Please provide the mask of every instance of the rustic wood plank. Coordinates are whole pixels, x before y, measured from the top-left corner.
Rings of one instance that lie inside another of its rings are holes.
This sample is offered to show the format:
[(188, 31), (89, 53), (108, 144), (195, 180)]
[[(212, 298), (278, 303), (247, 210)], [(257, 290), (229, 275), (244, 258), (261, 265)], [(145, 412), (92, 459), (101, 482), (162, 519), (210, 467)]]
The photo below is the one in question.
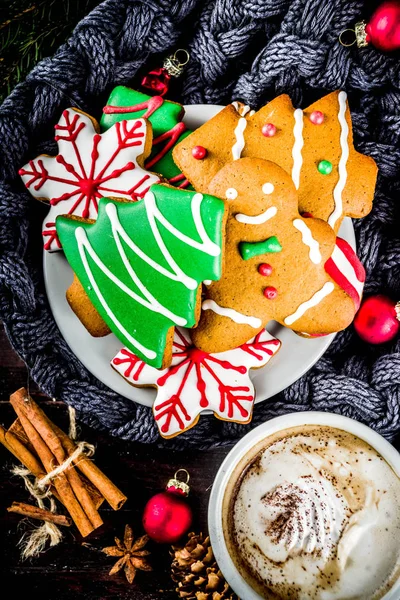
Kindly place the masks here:
[(24, 362), (13, 350), (7, 337), (0, 320), (0, 401), (8, 401), (10, 394), (21, 387), (27, 387), (35, 398), (43, 395), (39, 390), (37, 386), (28, 376), (28, 371)]
[[(17, 543), (23, 532), (29, 530), (32, 525), (24, 521), (19, 529), (20, 517), (7, 512), (5, 508), (15, 501), (29, 502), (29, 496), (20, 479), (10, 476), (10, 467), (17, 462), (4, 448), (0, 447), (0, 570), (4, 589), (12, 589), (14, 598), (37, 594), (44, 600), (107, 600), (112, 599), (125, 600), (172, 600), (177, 597), (169, 575), (170, 560), (167, 547), (151, 543), (149, 547), (154, 571), (150, 573), (139, 572), (133, 584), (129, 585), (120, 573), (110, 578), (108, 574), (114, 560), (93, 549), (87, 549), (81, 545), (82, 540), (73, 528), (65, 532), (64, 541), (57, 547), (49, 550), (37, 559), (21, 563)], [(101, 468), (128, 496), (128, 501), (120, 511), (116, 512), (107, 507), (100, 509), (105, 524), (86, 540), (95, 548), (113, 544), (114, 535), (122, 536), (125, 523), (131, 524), (136, 535), (142, 534), (141, 519), (142, 511), (148, 499), (154, 494), (163, 489), (168, 479), (180, 467), (187, 468), (191, 475), (191, 503), (195, 517), (194, 530), (205, 530), (207, 526), (207, 504), (212, 483), (219, 466), (229, 450), (215, 449), (206, 453), (192, 450), (183, 452), (162, 450), (150, 445), (121, 441), (82, 425), (80, 438), (96, 445), (96, 462)], [(27, 383), (27, 369), (11, 348), (4, 332), (0, 326), (0, 423), (6, 426), (11, 424), (15, 416), (7, 399), (10, 394)], [(67, 406), (43, 396), (32, 382), (30, 387), (33, 398), (40, 402), (52, 420), (66, 431), (68, 424)]]

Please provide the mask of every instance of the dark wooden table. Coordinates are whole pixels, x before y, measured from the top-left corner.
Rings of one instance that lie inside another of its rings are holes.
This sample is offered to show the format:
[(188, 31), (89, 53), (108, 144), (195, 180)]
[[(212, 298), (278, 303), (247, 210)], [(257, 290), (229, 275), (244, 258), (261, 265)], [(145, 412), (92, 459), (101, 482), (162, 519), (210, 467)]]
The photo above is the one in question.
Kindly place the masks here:
[[(142, 533), (141, 517), (146, 501), (155, 493), (162, 490), (170, 476), (181, 466), (191, 473), (191, 502), (195, 518), (193, 526), (195, 531), (207, 529), (207, 507), (210, 490), (216, 473), (228, 449), (219, 449), (205, 453), (194, 451), (179, 452), (159, 450), (150, 445), (120, 441), (82, 425), (80, 438), (97, 445), (96, 462), (128, 496), (128, 502), (119, 512), (101, 508), (104, 525), (87, 539), (93, 549), (82, 547), (82, 540), (74, 531), (64, 528), (65, 538), (59, 546), (52, 548), (35, 560), (21, 562), (17, 544), (23, 533), (31, 528), (32, 523), (21, 522), (21, 518), (6, 511), (13, 501), (29, 501), (21, 479), (10, 474), (10, 468), (18, 462), (0, 445), (0, 572), (2, 591), (0, 598), (15, 600), (32, 597), (48, 600), (100, 600), (104, 599), (169, 600), (177, 598), (170, 576), (170, 562), (168, 547), (151, 544), (153, 573), (139, 572), (133, 584), (129, 586), (121, 573), (111, 577), (107, 574), (115, 561), (96, 550), (113, 543), (114, 535), (122, 536), (125, 523), (131, 524), (137, 536)], [(67, 410), (65, 404), (50, 399), (43, 395), (29, 378), (26, 367), (12, 349), (0, 324), (0, 423), (7, 427), (13, 422), (14, 414), (8, 401), (9, 395), (22, 386), (28, 387), (33, 398), (40, 403), (51, 419), (62, 427), (67, 427)]]

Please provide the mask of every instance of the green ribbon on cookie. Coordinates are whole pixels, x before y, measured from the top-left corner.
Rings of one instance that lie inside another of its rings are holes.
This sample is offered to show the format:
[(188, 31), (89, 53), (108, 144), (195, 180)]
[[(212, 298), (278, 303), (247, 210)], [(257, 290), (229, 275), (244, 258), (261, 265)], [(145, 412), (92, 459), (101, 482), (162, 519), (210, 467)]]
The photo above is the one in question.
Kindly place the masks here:
[(150, 96), (124, 86), (117, 86), (111, 93), (104, 108), (100, 123), (103, 132), (119, 121), (141, 118), (146, 118), (150, 121), (153, 131), (153, 145), (151, 153), (145, 164), (146, 169), (159, 173), (173, 185), (188, 187), (187, 181), (176, 165), (172, 157), (173, 147), (191, 134), (182, 121), (184, 111), (181, 105), (158, 96)]
[(282, 251), (282, 247), (278, 240), (277, 236), (273, 236), (263, 241), (257, 242), (242, 242), (239, 244), (239, 248), (241, 255), (244, 260), (248, 260), (255, 257), (268, 253), (277, 253)]

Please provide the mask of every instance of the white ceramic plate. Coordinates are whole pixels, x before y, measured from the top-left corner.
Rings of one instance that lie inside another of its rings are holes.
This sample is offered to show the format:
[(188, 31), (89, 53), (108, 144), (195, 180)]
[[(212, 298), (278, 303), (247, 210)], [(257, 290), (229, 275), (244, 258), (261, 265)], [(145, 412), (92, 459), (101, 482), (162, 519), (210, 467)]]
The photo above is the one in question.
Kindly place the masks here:
[[(49, 253), (44, 251), (44, 273), (46, 288), (50, 306), (57, 324), (63, 336), (73, 352), (91, 373), (114, 391), (143, 405), (151, 406), (155, 398), (155, 390), (148, 388), (144, 389), (134, 388), (111, 368), (110, 362), (122, 346), (121, 342), (112, 334), (102, 338), (95, 338), (90, 335), (77, 318), (66, 301), (65, 294), (73, 279), (73, 273), (62, 252)], [(323, 354), (333, 340), (334, 334), (320, 338), (308, 339), (300, 337), (275, 322), (271, 322), (267, 328), (270, 333), (281, 340), (282, 346), (275, 358), (263, 368), (251, 372), (256, 391), (256, 403), (265, 400), (283, 390), (307, 372)], [(185, 122), (189, 129), (195, 129), (218, 113), (224, 107), (212, 105), (185, 105)], [(339, 234), (355, 248), (355, 237), (351, 219), (345, 218)]]

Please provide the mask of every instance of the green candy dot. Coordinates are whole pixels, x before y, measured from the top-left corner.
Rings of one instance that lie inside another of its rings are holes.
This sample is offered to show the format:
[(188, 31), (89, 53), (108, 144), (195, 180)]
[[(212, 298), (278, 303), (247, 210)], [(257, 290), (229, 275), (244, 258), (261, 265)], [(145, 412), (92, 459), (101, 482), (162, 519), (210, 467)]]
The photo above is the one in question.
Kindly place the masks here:
[(333, 165), (332, 167), (332, 163), (326, 160), (323, 160), (318, 163), (318, 170), (321, 174), (325, 175), (329, 175), (332, 171)]

